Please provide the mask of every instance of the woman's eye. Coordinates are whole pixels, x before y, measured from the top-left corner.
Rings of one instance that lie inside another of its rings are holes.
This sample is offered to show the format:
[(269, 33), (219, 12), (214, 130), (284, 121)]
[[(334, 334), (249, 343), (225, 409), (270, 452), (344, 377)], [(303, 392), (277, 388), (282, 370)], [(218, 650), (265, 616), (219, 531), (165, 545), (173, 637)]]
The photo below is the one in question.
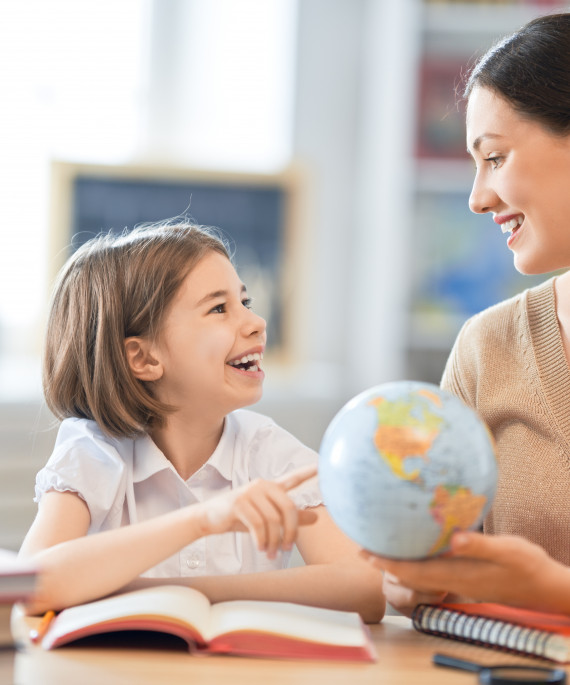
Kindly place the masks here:
[(252, 307), (252, 302), (253, 302), (252, 298), (248, 297), (249, 298), (244, 298), (242, 301), (243, 306), (247, 308), (247, 309), (251, 309)]
[(225, 302), (221, 304), (217, 305), (210, 310), (210, 313), (225, 313), (226, 309), (226, 307)]
[(491, 165), (493, 169), (495, 169), (499, 167), (501, 162), (502, 157), (496, 156), (492, 156), (487, 158), (486, 157), (485, 161), (489, 162)]

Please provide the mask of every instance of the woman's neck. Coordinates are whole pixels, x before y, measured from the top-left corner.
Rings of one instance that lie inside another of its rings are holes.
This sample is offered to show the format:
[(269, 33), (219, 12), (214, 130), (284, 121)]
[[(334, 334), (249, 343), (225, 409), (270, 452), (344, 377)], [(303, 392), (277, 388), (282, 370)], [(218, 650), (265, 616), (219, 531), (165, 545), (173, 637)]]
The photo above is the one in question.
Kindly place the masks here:
[(209, 422), (203, 421), (190, 421), (185, 417), (175, 414), (167, 417), (164, 427), (153, 429), (150, 434), (155, 443), (173, 465), (180, 476), (186, 480), (197, 471), (208, 460), (215, 450), (220, 440), (223, 431), (224, 419), (213, 420)]

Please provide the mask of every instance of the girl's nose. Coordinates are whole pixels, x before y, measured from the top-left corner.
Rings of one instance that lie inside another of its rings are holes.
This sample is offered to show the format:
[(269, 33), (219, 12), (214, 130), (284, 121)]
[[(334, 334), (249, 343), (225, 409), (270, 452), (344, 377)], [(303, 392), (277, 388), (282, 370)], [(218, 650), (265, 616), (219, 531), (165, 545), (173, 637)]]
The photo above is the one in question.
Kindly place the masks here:
[(492, 211), (492, 208), (498, 203), (498, 196), (480, 177), (478, 173), (475, 178), (469, 200), (469, 207), (472, 212), (477, 213), (486, 213)]
[(254, 312), (252, 309), (247, 310), (247, 313), (245, 326), (246, 330), (246, 334), (249, 336), (258, 334), (265, 334), (267, 324), (264, 318)]

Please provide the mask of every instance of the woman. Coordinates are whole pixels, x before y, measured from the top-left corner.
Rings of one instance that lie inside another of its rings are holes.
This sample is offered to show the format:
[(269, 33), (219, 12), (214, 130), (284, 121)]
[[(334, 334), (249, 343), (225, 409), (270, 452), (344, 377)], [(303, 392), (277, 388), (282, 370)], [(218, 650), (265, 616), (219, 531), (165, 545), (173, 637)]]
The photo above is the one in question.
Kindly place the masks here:
[[(470, 597), (570, 613), (570, 394), (570, 273), (565, 273), (473, 317), (461, 330), (445, 370), (442, 385), (476, 409), (489, 426), (496, 440), (500, 474), (496, 499), (484, 529), (499, 538), (487, 538), (474, 533), (454, 536), (450, 557), (415, 563), (370, 559), (385, 570), (384, 589), (388, 601), (406, 614), (420, 601), (441, 601), (449, 591)], [(470, 73), (464, 94), (467, 99), (466, 133), (468, 149), (476, 164), (476, 173), (469, 204), (474, 213), (489, 213), (505, 235), (516, 269), (525, 274), (552, 273), (570, 266), (570, 13), (538, 17), (485, 54)]]

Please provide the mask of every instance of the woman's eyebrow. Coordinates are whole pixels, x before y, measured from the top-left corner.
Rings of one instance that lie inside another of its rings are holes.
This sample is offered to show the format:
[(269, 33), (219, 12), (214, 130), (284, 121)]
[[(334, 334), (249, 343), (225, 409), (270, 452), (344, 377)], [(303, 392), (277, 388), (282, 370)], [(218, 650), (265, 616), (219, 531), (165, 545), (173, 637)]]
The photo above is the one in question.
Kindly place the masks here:
[[(498, 134), (488, 133), (484, 133), (477, 137), (473, 143), (472, 148), (473, 151), (478, 151), (483, 141), (487, 139), (492, 139), (501, 138), (502, 136)], [(471, 153), (471, 151), (468, 147), (466, 152)]]

